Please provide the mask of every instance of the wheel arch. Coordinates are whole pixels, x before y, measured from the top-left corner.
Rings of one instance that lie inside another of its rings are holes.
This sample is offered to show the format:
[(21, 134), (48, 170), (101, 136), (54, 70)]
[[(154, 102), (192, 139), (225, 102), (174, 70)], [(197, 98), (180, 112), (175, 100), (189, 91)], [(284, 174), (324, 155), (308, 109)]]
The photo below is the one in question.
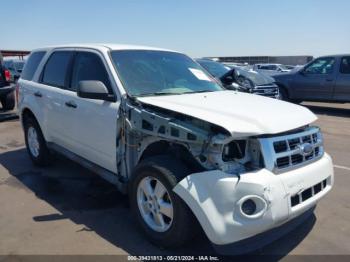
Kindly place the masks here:
[(39, 120), (36, 116), (34, 112), (29, 108), (28, 107), (24, 107), (21, 111), (20, 116), (22, 126), (24, 127), (25, 123), (25, 119), (30, 118), (34, 119), (39, 126), (45, 139), (46, 139), (46, 136), (45, 131), (42, 127), (42, 125)]
[(190, 151), (185, 145), (164, 140), (158, 140), (147, 145), (141, 154), (139, 158), (138, 163), (146, 159), (147, 158), (159, 155), (167, 154), (172, 156), (184, 163), (186, 167), (190, 169), (192, 173), (193, 172), (197, 172), (205, 170), (204, 169), (195, 158)]
[(289, 99), (292, 97), (290, 97), (290, 93), (288, 87), (284, 84), (280, 82), (276, 82), (276, 85), (280, 88), (281, 88), (286, 92), (288, 100)]

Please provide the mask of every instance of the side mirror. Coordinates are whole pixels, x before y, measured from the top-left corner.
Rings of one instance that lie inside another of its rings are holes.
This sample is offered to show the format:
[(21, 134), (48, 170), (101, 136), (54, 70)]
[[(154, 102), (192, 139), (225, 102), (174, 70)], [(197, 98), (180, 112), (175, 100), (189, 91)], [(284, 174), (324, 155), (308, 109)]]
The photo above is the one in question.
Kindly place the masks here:
[(78, 85), (77, 95), (80, 97), (84, 98), (100, 100), (115, 102), (116, 100), (114, 95), (109, 94), (107, 87), (101, 81), (97, 81), (90, 80), (86, 81), (80, 81)]

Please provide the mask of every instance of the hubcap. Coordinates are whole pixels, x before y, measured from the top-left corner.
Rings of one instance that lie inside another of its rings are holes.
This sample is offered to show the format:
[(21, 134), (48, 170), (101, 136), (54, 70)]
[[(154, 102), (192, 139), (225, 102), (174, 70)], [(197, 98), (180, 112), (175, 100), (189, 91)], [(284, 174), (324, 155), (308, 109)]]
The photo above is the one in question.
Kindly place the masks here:
[(31, 153), (34, 157), (38, 157), (39, 155), (39, 150), (40, 148), (37, 133), (35, 129), (36, 128), (30, 127), (28, 129), (27, 136), (29, 149)]
[(163, 232), (167, 231), (170, 227), (172, 223), (173, 219), (173, 207), (171, 199), (169, 194), (166, 188), (160, 181), (153, 177), (148, 176), (142, 179), (139, 184), (137, 190), (137, 197), (138, 207), (140, 212), (143, 219), (149, 227), (158, 232)]

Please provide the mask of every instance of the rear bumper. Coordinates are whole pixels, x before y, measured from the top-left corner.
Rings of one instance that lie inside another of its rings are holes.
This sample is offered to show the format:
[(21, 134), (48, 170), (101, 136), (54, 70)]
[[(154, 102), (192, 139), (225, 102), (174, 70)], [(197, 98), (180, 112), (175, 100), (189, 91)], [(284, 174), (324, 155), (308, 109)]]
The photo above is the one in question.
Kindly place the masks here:
[(9, 93), (10, 93), (15, 90), (15, 85), (8, 85), (10, 86), (0, 87), (0, 96), (4, 96), (8, 94)]
[[(216, 170), (193, 174), (186, 177), (175, 186), (174, 190), (187, 204), (197, 218), (206, 234), (218, 251), (222, 245), (224, 250), (228, 248), (224, 246), (240, 242), (279, 227), (301, 216), (316, 205), (318, 201), (330, 191), (333, 185), (333, 167), (331, 157), (325, 153), (322, 158), (308, 165), (276, 175), (266, 169), (243, 174), (239, 177)], [(242, 203), (247, 199), (258, 199), (261, 207), (260, 212), (253, 216), (246, 216), (242, 210)], [(262, 246), (274, 240), (272, 237), (267, 237), (266, 241), (262, 241)], [(300, 202), (294, 203), (295, 196), (300, 196)], [(322, 190), (317, 190), (320, 185)]]

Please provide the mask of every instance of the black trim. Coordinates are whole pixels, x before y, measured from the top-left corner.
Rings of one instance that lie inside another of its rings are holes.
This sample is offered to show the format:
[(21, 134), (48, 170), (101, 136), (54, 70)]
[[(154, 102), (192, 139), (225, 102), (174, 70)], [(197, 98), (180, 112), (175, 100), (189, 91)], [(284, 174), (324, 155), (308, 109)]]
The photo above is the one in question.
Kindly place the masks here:
[(77, 53), (76, 51), (72, 51), (73, 53), (71, 60), (67, 68), (68, 71), (66, 75), (65, 84), (65, 90), (76, 92), (76, 91), (71, 89), (71, 82), (73, 73), (74, 63), (75, 65), (75, 60)]
[(302, 214), (295, 218), (280, 226), (246, 239), (244, 239), (234, 243), (225, 245), (220, 245), (212, 244), (214, 248), (219, 254), (226, 255), (235, 255), (246, 254), (256, 250), (271, 243), (285, 235), (293, 230), (297, 227), (303, 222), (307, 219), (311, 217), (316, 206), (314, 206)]

